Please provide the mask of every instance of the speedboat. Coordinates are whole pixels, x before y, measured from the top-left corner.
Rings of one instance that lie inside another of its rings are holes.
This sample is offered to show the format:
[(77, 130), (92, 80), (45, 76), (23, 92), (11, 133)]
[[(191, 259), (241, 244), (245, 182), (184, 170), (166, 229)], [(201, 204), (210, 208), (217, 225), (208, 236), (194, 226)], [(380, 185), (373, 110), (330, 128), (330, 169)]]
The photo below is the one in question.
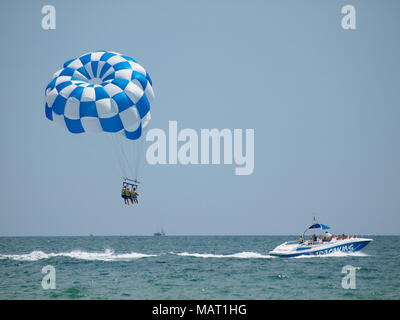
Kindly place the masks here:
[[(363, 238), (359, 238), (355, 236), (333, 236), (328, 232), (329, 226), (318, 223), (314, 218), (313, 222), (303, 233), (299, 240), (295, 241), (288, 241), (281, 244), (268, 253), (272, 256), (287, 257), (294, 257), (304, 255), (324, 255), (337, 252), (350, 253), (359, 251), (366, 246), (369, 242), (373, 241), (373, 239)], [(318, 237), (314, 234), (308, 241), (304, 237), (307, 231), (312, 229), (317, 229), (324, 234)]]

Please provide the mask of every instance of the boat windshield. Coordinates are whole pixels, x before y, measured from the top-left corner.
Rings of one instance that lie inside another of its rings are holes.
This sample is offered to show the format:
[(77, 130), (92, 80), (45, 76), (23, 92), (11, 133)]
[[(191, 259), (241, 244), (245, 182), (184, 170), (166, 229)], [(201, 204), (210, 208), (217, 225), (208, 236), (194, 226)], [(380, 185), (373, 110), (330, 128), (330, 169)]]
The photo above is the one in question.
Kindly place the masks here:
[(294, 244), (298, 244), (301, 242), (298, 240), (295, 240), (291, 241), (287, 241), (286, 244), (289, 245)]

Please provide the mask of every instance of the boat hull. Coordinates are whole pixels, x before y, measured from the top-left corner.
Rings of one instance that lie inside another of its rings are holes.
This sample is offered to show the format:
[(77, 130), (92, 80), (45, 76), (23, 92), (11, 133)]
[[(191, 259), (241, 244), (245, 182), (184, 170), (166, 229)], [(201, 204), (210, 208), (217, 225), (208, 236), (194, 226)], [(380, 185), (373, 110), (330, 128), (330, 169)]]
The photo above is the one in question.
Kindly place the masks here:
[(359, 251), (372, 241), (372, 239), (359, 239), (355, 241), (348, 241), (337, 243), (317, 245), (315, 246), (303, 247), (299, 245), (297, 246), (293, 246), (293, 249), (285, 248), (285, 244), (279, 246), (268, 254), (272, 256), (289, 257), (294, 257), (304, 255), (324, 255), (331, 254), (337, 252), (350, 253)]

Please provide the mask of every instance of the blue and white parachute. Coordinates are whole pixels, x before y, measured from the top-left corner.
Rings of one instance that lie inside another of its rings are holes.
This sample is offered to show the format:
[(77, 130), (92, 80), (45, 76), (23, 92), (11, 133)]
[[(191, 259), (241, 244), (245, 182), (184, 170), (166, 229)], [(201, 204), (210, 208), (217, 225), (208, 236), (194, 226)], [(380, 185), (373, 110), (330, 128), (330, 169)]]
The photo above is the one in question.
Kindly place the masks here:
[(138, 155), (139, 151), (137, 145), (150, 120), (150, 102), (154, 97), (151, 78), (144, 68), (133, 59), (115, 52), (101, 51), (96, 51), (65, 62), (62, 68), (54, 74), (51, 81), (45, 89), (45, 114), (48, 119), (60, 125), (72, 133), (77, 134), (86, 132), (103, 133), (111, 133), (119, 162), (124, 175), (137, 178), (137, 167)]
[(114, 52), (96, 51), (65, 62), (62, 68), (54, 74), (52, 80), (47, 86), (45, 92), (46, 97), (45, 112), (47, 118), (66, 128), (70, 133), (99, 132), (120, 133), (128, 139), (135, 140), (141, 137), (143, 131), (148, 125), (150, 118), (150, 102), (154, 97), (151, 78), (144, 68), (131, 58)]

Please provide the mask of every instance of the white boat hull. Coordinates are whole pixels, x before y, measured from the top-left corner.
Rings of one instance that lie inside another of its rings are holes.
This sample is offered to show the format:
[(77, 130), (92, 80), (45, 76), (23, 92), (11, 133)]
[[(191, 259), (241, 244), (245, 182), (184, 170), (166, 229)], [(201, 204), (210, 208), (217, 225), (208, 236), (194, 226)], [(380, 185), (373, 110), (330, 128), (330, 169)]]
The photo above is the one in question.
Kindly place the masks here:
[(293, 257), (303, 255), (323, 255), (330, 254), (336, 252), (343, 252), (347, 253), (356, 252), (360, 250), (366, 246), (369, 242), (373, 241), (372, 239), (360, 238), (350, 238), (352, 239), (339, 240), (335, 240), (327, 242), (318, 242), (313, 244), (307, 245), (307, 243), (294, 243), (286, 242), (278, 246), (268, 254), (272, 256), (289, 257)]

